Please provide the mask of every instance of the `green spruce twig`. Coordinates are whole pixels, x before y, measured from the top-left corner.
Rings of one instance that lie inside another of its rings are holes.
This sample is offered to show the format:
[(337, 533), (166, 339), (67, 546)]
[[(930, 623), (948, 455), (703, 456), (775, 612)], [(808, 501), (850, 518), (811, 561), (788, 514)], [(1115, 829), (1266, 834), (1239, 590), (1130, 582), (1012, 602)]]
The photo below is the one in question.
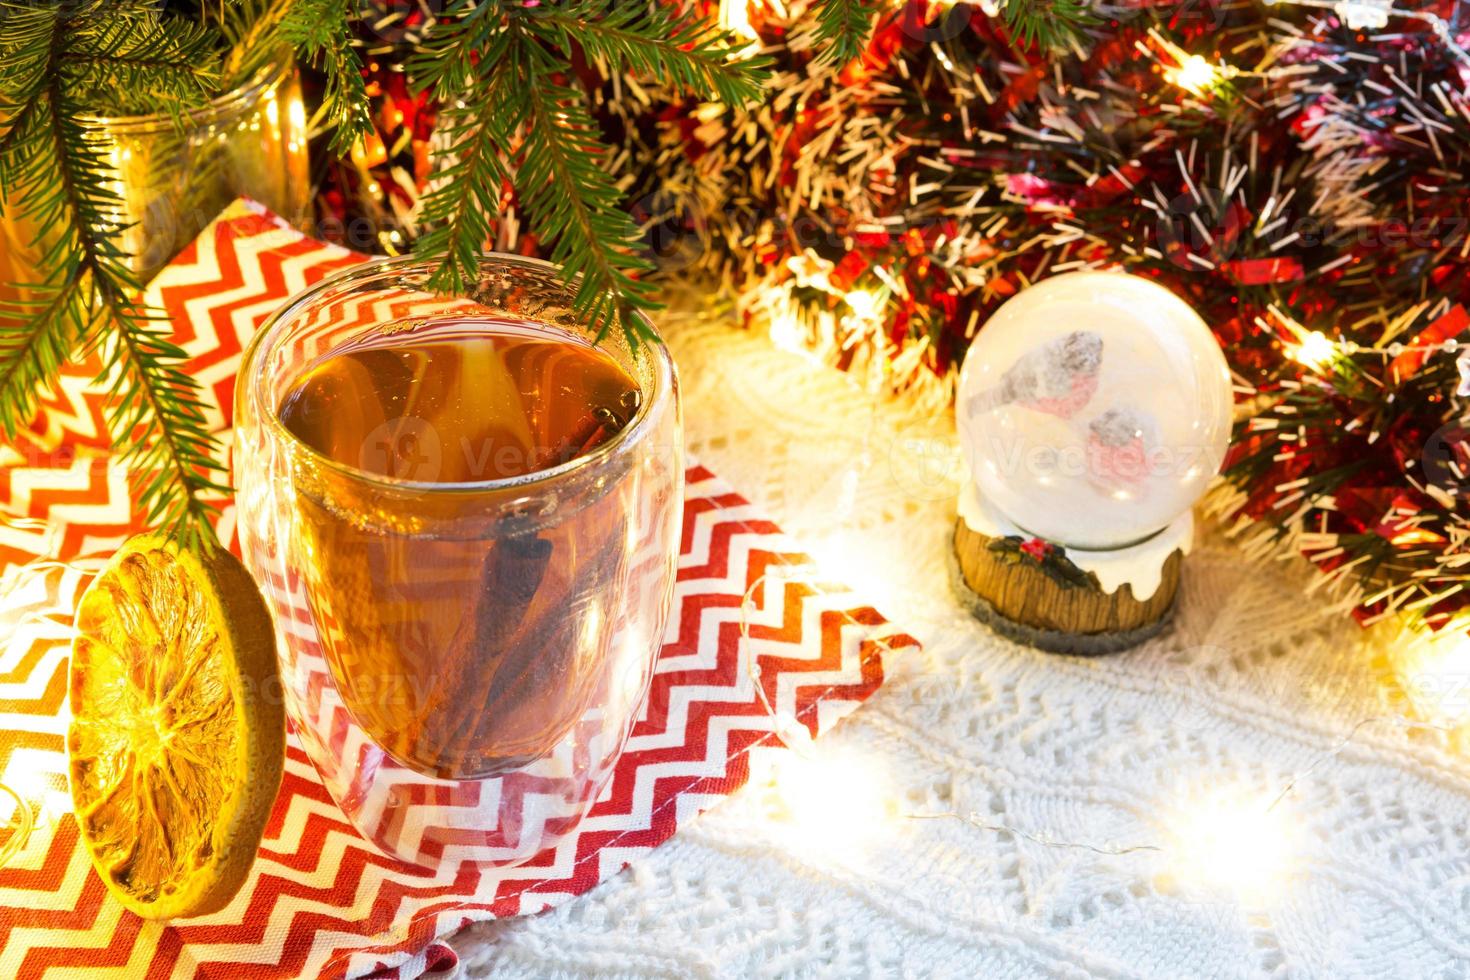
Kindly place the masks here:
[(828, 45), (821, 56), (834, 64), (845, 64), (860, 55), (867, 44), (878, 8), (878, 0), (821, 0), (816, 7), (816, 37)]
[(1025, 45), (1046, 48), (1059, 48), (1081, 37), (1087, 29), (1098, 22), (1096, 15), (1092, 12), (1089, 0), (1003, 0), (1000, 15), (1010, 34)]
[(0, 185), (5, 185), (4, 213), (26, 219), (35, 229), (33, 246), (42, 247), (50, 278), (40, 286), (17, 284), (21, 299), (0, 306), (0, 423), (10, 439), (28, 418), (40, 388), (53, 381), (67, 353), (101, 344), (109, 353), (102, 377), (114, 380), (108, 412), (109, 427), (128, 461), (137, 464), (150, 520), (161, 521), (191, 546), (207, 546), (213, 539), (203, 495), (223, 489), (211, 476), (222, 469), (212, 455), (215, 443), (205, 430), (197, 384), (175, 366), (183, 353), (162, 339), (136, 298), (142, 290), (118, 241), (124, 230), (122, 200), (113, 185), (110, 162), (82, 120), (96, 106), (101, 91), (123, 79), (154, 97), (201, 102), (207, 87), (188, 80), (207, 40), (202, 33), (152, 30), (146, 9), (124, 2), (108, 6), (94, 0), (49, 7), (5, 8), (5, 29), (12, 56), (0, 70), (0, 113), (12, 121), (0, 137)]
[(546, 7), (459, 1), (446, 10), (438, 28), (407, 67), (415, 83), (446, 104), (451, 161), (424, 202), (425, 219), (440, 226), (417, 242), (416, 251), (440, 262), (433, 281), (437, 288), (456, 290), (468, 285), (478, 252), (491, 237), (500, 194), (508, 181), (526, 207), (532, 228), (569, 279), (579, 277), (574, 304), (577, 313), (602, 331), (619, 330), (635, 345), (643, 322), (634, 311), (658, 309), (653, 287), (639, 277), (653, 267), (640, 253), (639, 227), (622, 207), (623, 193), (607, 165), (608, 148), (588, 108), (586, 92), (567, 83), (580, 56), (603, 64), (607, 70), (651, 74), (702, 98), (742, 102), (758, 96), (767, 65), (762, 59), (733, 60), (739, 42), (712, 29), (706, 21), (662, 4), (625, 4), (611, 0), (578, 0)]
[(652, 299), (653, 285), (635, 277), (652, 269), (654, 264), (637, 253), (640, 237), (634, 219), (619, 207), (623, 196), (613, 176), (603, 168), (605, 149), (580, 93), (556, 82), (557, 65), (549, 59), (528, 66), (524, 79), (527, 94), (525, 140), (516, 182), (538, 236), (552, 243), (551, 260), (562, 266), (566, 277), (581, 276), (573, 308), (604, 331), (616, 327), (636, 346), (641, 320), (630, 315), (630, 309), (656, 309), (662, 307)]
[(712, 31), (705, 21), (662, 6), (647, 11), (638, 5), (601, 0), (565, 10), (552, 5), (547, 12), (526, 19), (528, 29), (552, 42), (560, 51), (573, 52), (578, 45), (592, 58), (602, 61), (610, 71), (641, 74), (690, 92), (731, 104), (741, 104), (761, 97), (760, 79), (768, 62), (764, 59), (731, 60), (734, 41)]
[[(520, 123), (509, 92), (518, 73), (504, 32), (489, 30), (488, 18), (475, 15), (454, 23), (449, 29), (436, 34), (411, 67), (437, 79), (443, 90), (434, 94), (447, 103), (435, 126), (449, 147), (449, 162), (437, 174), (437, 184), (422, 200), (422, 219), (429, 229), (417, 243), (418, 252), (440, 258), (441, 265), (430, 282), (434, 288), (453, 290), (474, 279), (480, 253), (492, 238), (503, 189), (510, 179), (503, 155)], [(470, 51), (482, 51), (489, 65), (476, 85), (475, 64), (467, 57)], [(453, 96), (461, 84), (465, 86), (464, 99)]]
[(332, 132), (331, 150), (344, 155), (360, 137), (373, 129), (360, 59), (352, 43), (350, 23), (360, 4), (355, 0), (294, 0), (289, 6), (280, 31), (281, 39), (301, 56), (318, 65), (325, 76), (326, 84), (322, 97), (326, 125)]
[[(10, 284), (0, 310), (0, 430), (11, 440), (31, 418), (43, 389), (53, 384), (68, 358), (100, 350), (109, 391), (106, 419), (122, 460), (130, 464), (149, 523), (164, 526), (192, 548), (212, 545), (210, 497), (227, 493), (197, 383), (181, 369), (186, 353), (168, 340), (171, 330), (156, 311), (146, 309), (123, 237), (130, 226), (106, 140), (98, 139), (91, 116), (169, 113), (182, 125), (188, 110), (201, 107), (221, 88), (250, 76), (288, 44), (323, 65), (340, 147), (368, 125), (360, 72), (348, 45), (350, 0), (296, 0), (290, 4), (248, 0), (222, 5), (217, 25), (165, 14), (153, 0), (70, 0), (38, 6), (0, 0), (0, 212), (30, 232), (30, 248), (40, 253), (43, 281)], [(221, 37), (239, 42), (227, 58)]]

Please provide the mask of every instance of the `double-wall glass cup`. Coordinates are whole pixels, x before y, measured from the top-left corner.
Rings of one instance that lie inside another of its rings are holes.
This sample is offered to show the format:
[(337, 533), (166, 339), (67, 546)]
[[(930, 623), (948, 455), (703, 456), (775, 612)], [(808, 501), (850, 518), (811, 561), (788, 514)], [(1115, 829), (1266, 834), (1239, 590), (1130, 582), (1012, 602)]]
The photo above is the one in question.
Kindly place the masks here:
[[(573, 292), (550, 264), (487, 254), (470, 289), (450, 297), (428, 287), (433, 266), (410, 259), (367, 264), (339, 273), (295, 297), (263, 325), (246, 352), (237, 386), (234, 461), (240, 538), (246, 563), (267, 596), (275, 618), (286, 714), (331, 795), (362, 835), (393, 857), (424, 866), (466, 861), (499, 868), (523, 862), (571, 833), (608, 781), (647, 694), (671, 602), (682, 508), (683, 460), (679, 393), (670, 354), (652, 332), (632, 346), (616, 330), (601, 336), (572, 313)], [(363, 409), (342, 405), (344, 424), (319, 408), (309, 440), (282, 415), (295, 391), (339, 351), (357, 351), (353, 365), (381, 363), (388, 379), (420, 341), (447, 350), (483, 350), (508, 324), (531, 339), (550, 340), (525, 418), (566, 409), (565, 365), (590, 348), (635, 386), (616, 425), (575, 452), (550, 452), (529, 434), (518, 444), (537, 457), (535, 469), (501, 477), (465, 432), (504, 425), (494, 393), (506, 388), (501, 361), (466, 359), (454, 376), (461, 405), (478, 406), (485, 418), (457, 416), (449, 426), (430, 409), (447, 386), (422, 373), (411, 410), (398, 395), (367, 399), (384, 420), (364, 435)]]

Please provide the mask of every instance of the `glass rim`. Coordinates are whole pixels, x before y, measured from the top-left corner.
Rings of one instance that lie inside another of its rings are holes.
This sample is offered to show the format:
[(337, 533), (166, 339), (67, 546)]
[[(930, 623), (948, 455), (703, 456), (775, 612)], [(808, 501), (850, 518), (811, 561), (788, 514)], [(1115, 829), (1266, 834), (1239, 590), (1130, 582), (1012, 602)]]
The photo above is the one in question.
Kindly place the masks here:
[[(267, 339), (317, 301), (350, 284), (395, 276), (415, 269), (429, 271), (438, 263), (408, 254), (400, 257), (377, 257), (336, 272), (291, 297), (269, 315), (252, 336), (243, 353), (237, 383), (242, 396), (255, 402), (255, 413), (274, 434), (305, 452), (314, 462), (350, 480), (385, 490), (423, 495), (476, 494), (512, 489), (530, 488), (560, 480), (610, 458), (641, 439), (650, 428), (654, 403), (675, 385), (675, 370), (671, 353), (650, 320), (641, 311), (632, 311), (646, 328), (633, 355), (636, 359), (649, 351), (654, 372), (650, 391), (644, 391), (637, 412), (616, 434), (590, 452), (553, 466), (516, 476), (477, 481), (453, 482), (407, 480), (372, 472), (331, 458), (296, 435), (281, 420), (278, 406), (269, 402), (265, 392), (266, 374), (260, 367), (268, 349), (274, 349), (291, 334), (287, 328), (267, 347)], [(544, 260), (491, 251), (478, 254), (479, 269), (490, 265), (511, 266), (562, 276), (561, 267)], [(574, 292), (582, 277), (579, 273), (566, 287)]]
[(213, 98), (203, 105), (176, 113), (162, 112), (113, 116), (81, 113), (77, 118), (85, 127), (105, 129), (109, 131), (150, 132), (176, 128), (178, 120), (185, 120), (196, 125), (214, 121), (242, 107), (248, 108), (271, 88), (284, 82), (295, 69), (295, 62), (288, 49), (283, 49), (278, 57), (262, 66), (245, 81)]

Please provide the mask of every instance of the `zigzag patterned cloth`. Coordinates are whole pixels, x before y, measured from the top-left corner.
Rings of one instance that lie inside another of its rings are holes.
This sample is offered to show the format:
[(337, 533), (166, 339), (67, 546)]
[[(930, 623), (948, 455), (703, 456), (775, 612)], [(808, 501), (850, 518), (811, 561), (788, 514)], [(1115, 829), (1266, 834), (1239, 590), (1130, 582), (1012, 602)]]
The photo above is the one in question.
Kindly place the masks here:
[[(386, 859), (352, 831), (293, 736), (289, 739), (284, 780), (251, 876), (239, 896), (220, 914), (177, 923), (143, 922), (111, 899), (90, 866), (70, 811), (64, 744), (71, 611), (100, 560), (143, 523), (128, 499), (129, 474), (112, 459), (103, 414), (106, 386), (95, 383), (99, 361), (71, 367), (16, 446), (0, 450), (0, 782), (25, 802), (34, 826), (0, 872), (0, 975), (23, 978), (75, 974), (91, 977), (412, 977), (453, 969), (454, 953), (437, 940), (474, 921), (539, 912), (583, 893), (666, 839), (702, 811), (746, 784), (755, 754), (784, 750), (768, 703), (820, 736), (880, 686), (885, 656), (916, 644), (841, 586), (808, 582), (810, 562), (758, 511), (701, 466), (690, 466), (675, 603), (647, 705), (608, 787), (574, 836), (521, 868), (490, 875), (468, 865), (431, 872)], [(148, 300), (169, 313), (192, 375), (206, 388), (209, 423), (228, 447), (234, 379), (243, 345), (264, 318), (289, 295), (362, 257), (304, 237), (259, 206), (243, 200), (231, 206), (149, 286)], [(0, 820), (19, 825), (15, 803), (0, 793)], [(222, 505), (221, 539), (234, 541), (233, 509)]]

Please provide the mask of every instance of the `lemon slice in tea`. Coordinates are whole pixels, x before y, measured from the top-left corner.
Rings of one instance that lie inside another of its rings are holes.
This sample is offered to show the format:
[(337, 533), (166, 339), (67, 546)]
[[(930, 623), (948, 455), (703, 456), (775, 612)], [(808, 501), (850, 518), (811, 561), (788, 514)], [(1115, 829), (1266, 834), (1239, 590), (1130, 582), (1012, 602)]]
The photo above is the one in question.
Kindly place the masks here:
[(103, 883), (125, 906), (145, 918), (158, 919), (206, 914), (224, 907), (245, 881), (281, 780), (285, 733), (271, 621), (253, 580), (235, 558), (221, 548), (205, 555), (184, 551), (163, 536), (145, 535), (130, 539), (92, 583), (79, 604), (70, 670), (71, 721), (67, 741), (72, 799), (83, 839)]

